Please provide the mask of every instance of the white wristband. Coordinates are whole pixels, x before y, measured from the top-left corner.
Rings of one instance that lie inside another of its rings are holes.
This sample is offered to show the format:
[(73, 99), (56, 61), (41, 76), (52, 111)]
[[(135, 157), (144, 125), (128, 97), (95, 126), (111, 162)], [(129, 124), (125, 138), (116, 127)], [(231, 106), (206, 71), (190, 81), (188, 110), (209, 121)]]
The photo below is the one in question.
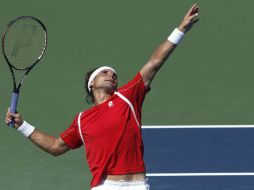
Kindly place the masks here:
[(179, 42), (180, 44), (180, 42), (184, 36), (184, 33), (179, 30), (180, 29), (175, 28), (174, 30), (167, 39), (168, 39), (168, 41), (172, 42), (172, 43), (177, 45)]
[(23, 124), (16, 130), (18, 131), (26, 137), (28, 137), (32, 134), (35, 129), (35, 127), (34, 127), (25, 121), (23, 121)]

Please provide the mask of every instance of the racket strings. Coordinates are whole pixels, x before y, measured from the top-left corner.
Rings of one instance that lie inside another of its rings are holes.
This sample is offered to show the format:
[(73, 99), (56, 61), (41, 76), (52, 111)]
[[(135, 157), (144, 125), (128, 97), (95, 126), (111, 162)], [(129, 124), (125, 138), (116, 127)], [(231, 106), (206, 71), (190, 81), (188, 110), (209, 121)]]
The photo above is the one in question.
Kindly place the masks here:
[(40, 58), (44, 51), (46, 46), (46, 32), (40, 23), (35, 20), (28, 17), (29, 18), (24, 18), (17, 20), (10, 25), (5, 34), (4, 43), (4, 51), (8, 60), (9, 60), (10, 64), (19, 69), (23, 69), (28, 68), (34, 64)]

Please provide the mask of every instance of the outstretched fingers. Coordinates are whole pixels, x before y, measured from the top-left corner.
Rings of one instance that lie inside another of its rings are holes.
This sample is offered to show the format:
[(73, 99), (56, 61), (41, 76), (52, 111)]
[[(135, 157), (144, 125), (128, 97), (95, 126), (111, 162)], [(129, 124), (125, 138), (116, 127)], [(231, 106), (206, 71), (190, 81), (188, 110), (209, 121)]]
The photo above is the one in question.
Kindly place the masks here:
[(199, 11), (199, 6), (196, 4), (192, 5), (192, 6), (187, 13), (188, 16), (191, 16), (197, 14)]
[(194, 23), (198, 22), (199, 20), (198, 16), (198, 12), (196, 13), (191, 16), (190, 17), (189, 19)]
[(198, 14), (199, 16), (199, 6), (196, 4), (194, 4), (188, 11), (184, 17), (184, 18), (178, 28), (180, 30), (185, 33), (186, 32), (192, 28), (193, 24), (194, 24), (199, 21)]

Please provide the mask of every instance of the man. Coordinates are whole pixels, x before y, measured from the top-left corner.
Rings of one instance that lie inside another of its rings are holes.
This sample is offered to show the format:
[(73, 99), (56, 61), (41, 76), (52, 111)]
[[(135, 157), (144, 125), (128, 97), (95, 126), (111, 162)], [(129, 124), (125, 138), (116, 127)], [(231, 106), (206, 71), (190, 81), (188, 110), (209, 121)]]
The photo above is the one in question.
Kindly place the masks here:
[(86, 79), (86, 89), (91, 100), (94, 105), (89, 109), (82, 112), (77, 115), (71, 125), (57, 138), (49, 135), (36, 129), (31, 125), (24, 121), (19, 113), (13, 114), (8, 111), (6, 117), (7, 125), (13, 118), (15, 121), (15, 128), (42, 149), (51, 154), (57, 156), (62, 154), (71, 149), (79, 148), (80, 146), (84, 145), (86, 151), (87, 159), (93, 178), (91, 184), (92, 190), (104, 190), (108, 189), (113, 190), (139, 190), (150, 189), (146, 179), (145, 170), (145, 165), (143, 159), (143, 144), (141, 134), (141, 109), (143, 101), (151, 83), (156, 73), (171, 54), (184, 35), (198, 20), (198, 15), (199, 7), (195, 3), (189, 10), (180, 24), (170, 35), (166, 41), (157, 48), (149, 60), (131, 81), (117, 90), (117, 81), (118, 77), (115, 70), (111, 67), (105, 66), (96, 69), (88, 73)]

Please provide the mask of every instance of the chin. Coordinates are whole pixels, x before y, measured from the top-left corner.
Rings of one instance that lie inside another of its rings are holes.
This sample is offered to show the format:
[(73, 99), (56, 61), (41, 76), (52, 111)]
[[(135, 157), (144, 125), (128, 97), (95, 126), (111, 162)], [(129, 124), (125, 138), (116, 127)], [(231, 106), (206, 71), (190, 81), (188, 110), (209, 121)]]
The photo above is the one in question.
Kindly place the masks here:
[(106, 86), (105, 89), (106, 92), (110, 94), (113, 94), (115, 92), (117, 88), (115, 86), (111, 87), (113, 86)]

